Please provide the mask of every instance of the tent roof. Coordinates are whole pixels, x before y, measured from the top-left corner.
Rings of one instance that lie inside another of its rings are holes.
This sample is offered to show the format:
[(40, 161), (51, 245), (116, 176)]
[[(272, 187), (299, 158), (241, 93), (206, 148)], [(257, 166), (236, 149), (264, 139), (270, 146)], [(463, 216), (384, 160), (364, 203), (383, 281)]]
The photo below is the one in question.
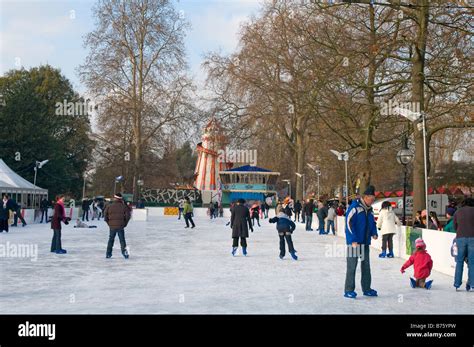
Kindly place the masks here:
[(244, 165), (246, 166), (243, 166), (223, 171), (226, 172), (273, 172), (270, 170), (266, 169), (255, 166), (248, 165)]
[[(34, 190), (35, 186), (31, 183), (16, 173), (0, 158), (0, 188), (17, 189), (27, 189)], [(36, 191), (41, 191), (41, 190), (45, 191), (45, 189), (36, 186)]]

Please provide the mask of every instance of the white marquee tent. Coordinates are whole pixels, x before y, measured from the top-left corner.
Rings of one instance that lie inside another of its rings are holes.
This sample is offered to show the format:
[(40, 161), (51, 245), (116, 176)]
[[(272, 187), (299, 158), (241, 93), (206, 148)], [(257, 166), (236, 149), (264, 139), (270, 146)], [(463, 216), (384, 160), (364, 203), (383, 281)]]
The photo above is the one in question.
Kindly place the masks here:
[(0, 191), (2, 195), (6, 193), (10, 195), (12, 199), (14, 199), (25, 207), (31, 207), (33, 203), (33, 197), (36, 195), (37, 204), (43, 197), (48, 197), (48, 190), (34, 185), (16, 173), (0, 158)]

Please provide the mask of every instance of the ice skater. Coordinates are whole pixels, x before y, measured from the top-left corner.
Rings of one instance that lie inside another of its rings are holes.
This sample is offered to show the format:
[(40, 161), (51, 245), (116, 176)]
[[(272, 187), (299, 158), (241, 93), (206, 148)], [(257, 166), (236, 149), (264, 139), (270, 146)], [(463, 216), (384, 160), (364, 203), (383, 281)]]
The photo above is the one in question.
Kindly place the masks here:
[(114, 196), (115, 200), (105, 208), (104, 215), (104, 220), (108, 225), (110, 229), (108, 245), (107, 244), (106, 258), (111, 258), (115, 238), (118, 233), (118, 235), (121, 247), (121, 252), (125, 259), (129, 259), (129, 254), (127, 249), (125, 237), (125, 229), (130, 219), (131, 215), (129, 207), (125, 203), (121, 194), (119, 193)]
[(414, 267), (414, 278), (410, 278), (410, 284), (412, 288), (421, 288), (430, 289), (432, 285), (433, 280), (425, 281), (430, 276), (433, 264), (431, 257), (426, 250), (426, 244), (421, 238), (417, 238), (415, 242), (416, 250), (404, 264), (400, 270), (402, 274), (404, 273), (406, 268), (410, 267), (412, 264)]
[(0, 232), (3, 232), (4, 230), (8, 233), (9, 229), (9, 225), (8, 221), (10, 216), (10, 211), (14, 213), (16, 213), (15, 207), (12, 200), (9, 197), (9, 195), (5, 194), (2, 201), (0, 205)]
[(232, 209), (231, 218), (232, 238), (233, 239), (232, 250), (232, 255), (235, 256), (238, 248), (238, 242), (240, 237), (242, 250), (242, 254), (247, 257), (247, 242), (246, 240), (249, 236), (249, 228), (253, 233), (253, 228), (249, 210), (245, 205), (245, 199), (239, 199), (236, 204)]
[[(397, 226), (401, 226), (401, 223), (399, 219), (393, 211), (391, 205), (390, 201), (384, 201), (381, 206), (382, 208), (379, 214), (377, 221), (377, 228), (381, 231), (382, 239), (382, 253), (378, 254), (380, 258), (394, 258), (393, 247), (393, 237), (397, 231)], [(389, 251), (387, 255), (387, 245)]]
[(253, 204), (250, 210), (252, 222), (252, 225), (255, 226), (255, 220), (257, 221), (257, 225), (260, 227), (259, 219), (260, 211), (260, 207), (258, 202)]
[(67, 225), (69, 224), (70, 218), (66, 216), (64, 204), (65, 199), (64, 195), (58, 195), (56, 198), (56, 202), (54, 208), (53, 216), (51, 220), (51, 229), (53, 229), (53, 235), (51, 247), (51, 252), (58, 254), (65, 254), (68, 252), (62, 248), (61, 235), (61, 222)]
[(192, 218), (193, 211), (193, 207), (188, 196), (187, 198), (186, 196), (185, 201), (183, 211), (186, 227), (184, 228), (189, 228), (189, 222), (190, 222), (192, 226), (191, 228), (195, 228), (195, 224)]
[(83, 222), (81, 222), (80, 218), (77, 218), (76, 222), (76, 226), (75, 224), (74, 228), (97, 228), (97, 226), (93, 225), (89, 226), (89, 225)]
[(276, 228), (278, 232), (280, 240), (280, 256), (279, 254), (280, 259), (284, 259), (286, 249), (285, 248), (285, 239), (288, 245), (288, 249), (291, 256), (294, 260), (297, 260), (296, 251), (295, 251), (292, 239), (292, 232), (297, 228), (295, 224), (285, 213), (281, 212), (278, 216), (274, 217), (269, 220), (270, 223), (276, 223)]
[(359, 256), (361, 259), (361, 280), (363, 295), (371, 297), (378, 296), (377, 291), (371, 288), (371, 280), (370, 255), (369, 251), (371, 242), (371, 238), (375, 240), (378, 238), (377, 229), (372, 207), (371, 206), (375, 200), (375, 188), (372, 186), (368, 186), (361, 198), (354, 200), (348, 209), (346, 215), (346, 224), (345, 228), (347, 248), (347, 265), (344, 297), (355, 299), (357, 295), (355, 291), (355, 277)]

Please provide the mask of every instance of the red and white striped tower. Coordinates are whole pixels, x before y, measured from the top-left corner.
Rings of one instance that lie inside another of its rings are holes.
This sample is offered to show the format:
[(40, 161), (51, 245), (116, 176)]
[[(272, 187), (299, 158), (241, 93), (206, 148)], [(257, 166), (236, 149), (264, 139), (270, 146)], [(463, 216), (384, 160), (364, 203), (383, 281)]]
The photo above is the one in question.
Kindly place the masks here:
[(232, 167), (232, 163), (225, 163), (225, 156), (219, 157), (219, 150), (224, 150), (228, 142), (223, 133), (223, 130), (218, 123), (215, 118), (212, 118), (206, 126), (202, 138), (202, 142), (197, 145), (198, 157), (195, 172), (195, 179), (194, 186), (201, 191), (214, 191), (218, 189), (219, 172), (228, 169)]

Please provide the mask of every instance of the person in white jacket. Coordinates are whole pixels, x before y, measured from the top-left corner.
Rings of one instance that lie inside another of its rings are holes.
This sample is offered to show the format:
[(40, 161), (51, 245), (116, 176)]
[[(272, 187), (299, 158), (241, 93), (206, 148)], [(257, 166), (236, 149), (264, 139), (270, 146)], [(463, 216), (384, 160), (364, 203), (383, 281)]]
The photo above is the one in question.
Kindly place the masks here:
[[(394, 258), (393, 249), (393, 237), (396, 232), (397, 234), (397, 226), (402, 225), (399, 219), (393, 211), (390, 202), (386, 201), (382, 203), (382, 208), (379, 214), (377, 222), (377, 228), (381, 231), (380, 233), (382, 236), (382, 253), (378, 255), (381, 258)], [(387, 246), (388, 245), (389, 252), (386, 254)]]

